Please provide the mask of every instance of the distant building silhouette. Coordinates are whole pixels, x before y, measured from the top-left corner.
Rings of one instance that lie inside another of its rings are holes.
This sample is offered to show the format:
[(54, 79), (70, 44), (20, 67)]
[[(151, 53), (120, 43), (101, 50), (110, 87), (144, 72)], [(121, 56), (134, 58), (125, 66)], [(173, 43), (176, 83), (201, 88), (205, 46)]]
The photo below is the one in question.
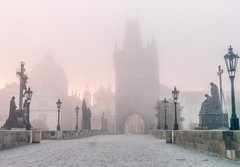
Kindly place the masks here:
[(74, 129), (75, 125), (75, 121), (76, 117), (75, 110), (76, 105), (81, 106), (81, 101), (77, 95), (68, 96), (68, 80), (63, 68), (55, 61), (50, 51), (41, 62), (34, 66), (30, 74), (29, 79), (29, 84), (34, 92), (31, 104), (31, 119), (41, 120), (45, 122), (51, 130), (56, 129), (57, 123), (57, 110), (56, 101), (61, 98), (62, 104), (60, 115), (60, 119), (61, 129), (65, 130), (69, 130)]
[(94, 129), (101, 129), (102, 127), (102, 117), (104, 111), (104, 114), (105, 112), (104, 117), (107, 121), (107, 125), (106, 126), (108, 131), (115, 133), (115, 99), (114, 95), (110, 86), (106, 89), (102, 86), (98, 88), (94, 94), (93, 92), (93, 105), (91, 108), (91, 110), (93, 114), (92, 120), (92, 124)]
[(88, 84), (86, 84), (86, 86), (85, 90), (83, 94), (83, 99), (85, 99), (87, 106), (90, 107), (92, 106), (92, 96), (90, 91), (89, 90)]
[(140, 29), (138, 20), (133, 19), (127, 21), (126, 30), (122, 49), (115, 48), (114, 56), (115, 60), (116, 82), (116, 127), (117, 133), (124, 133), (125, 129), (125, 123), (130, 116), (136, 114), (140, 116), (143, 120), (145, 132), (150, 129), (152, 125), (155, 120), (155, 108), (156, 102), (159, 97), (159, 78), (158, 55), (157, 50), (154, 41), (152, 40), (148, 47), (143, 47), (142, 45)]

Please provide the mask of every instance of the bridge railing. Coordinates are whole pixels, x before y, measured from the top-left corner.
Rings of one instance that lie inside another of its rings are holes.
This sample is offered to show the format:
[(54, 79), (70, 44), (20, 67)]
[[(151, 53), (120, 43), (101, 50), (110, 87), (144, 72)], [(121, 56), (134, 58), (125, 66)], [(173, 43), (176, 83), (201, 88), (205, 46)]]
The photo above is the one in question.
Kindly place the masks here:
[(240, 131), (212, 130), (176, 130), (178, 131), (172, 130), (167, 130), (169, 131), (161, 130), (154, 130), (153, 132), (152, 130), (152, 135), (156, 137), (161, 139), (165, 139), (167, 143), (172, 143), (181, 146), (194, 149), (205, 152), (224, 157), (231, 159), (240, 159)]

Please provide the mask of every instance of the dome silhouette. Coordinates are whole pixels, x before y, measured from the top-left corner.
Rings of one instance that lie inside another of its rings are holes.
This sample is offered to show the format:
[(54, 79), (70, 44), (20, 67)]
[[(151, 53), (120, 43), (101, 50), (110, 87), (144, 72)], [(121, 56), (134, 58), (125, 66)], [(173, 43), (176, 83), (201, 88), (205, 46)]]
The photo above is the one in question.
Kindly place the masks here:
[(68, 89), (68, 83), (66, 75), (63, 69), (60, 65), (55, 62), (52, 55), (48, 53), (43, 60), (43, 61), (36, 65), (32, 70), (29, 77), (29, 84), (34, 92), (36, 93), (45, 94), (50, 94), (67, 95)]

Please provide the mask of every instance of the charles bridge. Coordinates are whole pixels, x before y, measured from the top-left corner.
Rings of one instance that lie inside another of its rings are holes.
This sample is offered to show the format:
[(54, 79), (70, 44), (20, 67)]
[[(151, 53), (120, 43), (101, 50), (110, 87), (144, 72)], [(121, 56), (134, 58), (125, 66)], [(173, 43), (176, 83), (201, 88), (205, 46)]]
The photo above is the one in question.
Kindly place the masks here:
[[(239, 154), (240, 138), (240, 132), (233, 131), (232, 142), (228, 135), (224, 134), (227, 131), (174, 131), (156, 130), (152, 131), (152, 135), (110, 135), (98, 130), (59, 131), (42, 131), (32, 130), (28, 131), (24, 130), (13, 130), (11, 131), (0, 131), (0, 149), (0, 165), (6, 167), (10, 166), (13, 167), (24, 166), (28, 167), (41, 166), (94, 166), (115, 166), (119, 167), (126, 166), (160, 166), (164, 167), (181, 166), (230, 166), (237, 167), (240, 163), (237, 159), (239, 159)], [(232, 159), (236, 158), (236, 161), (226, 159), (228, 158)], [(11, 147), (14, 149), (5, 149)], [(32, 143), (39, 143), (37, 144), (30, 144)]]
[[(156, 117), (158, 121), (156, 130), (149, 128), (145, 130), (145, 135), (117, 135), (110, 133), (104, 125), (104, 116), (102, 120), (102, 130), (95, 130), (91, 128), (91, 110), (87, 106), (85, 100), (83, 100), (82, 109), (82, 120), (81, 131), (78, 127), (78, 118), (79, 106), (76, 107), (76, 130), (61, 130), (60, 123), (60, 111), (62, 103), (59, 98), (57, 102), (58, 116), (57, 130), (49, 131), (43, 131), (35, 129), (31, 126), (29, 117), (30, 113), (30, 103), (33, 92), (26, 85), (28, 77), (24, 73), (25, 70), (23, 62), (20, 69), (17, 73), (20, 78), (19, 110), (16, 110), (15, 97), (12, 97), (10, 104), (9, 118), (0, 130), (0, 166), (76, 166), (80, 165), (89, 166), (185, 166), (239, 166), (240, 154), (240, 138), (239, 121), (236, 114), (233, 80), (235, 76), (236, 66), (232, 68), (233, 62), (229, 62), (228, 70), (231, 82), (232, 90), (232, 115), (230, 121), (230, 130), (228, 130), (228, 119), (222, 109), (217, 86), (211, 82), (211, 96), (206, 94), (199, 115), (199, 125), (193, 130), (179, 130), (177, 112), (178, 98), (179, 92), (175, 87), (172, 92), (175, 109), (174, 126), (173, 130), (168, 130), (166, 115), (167, 103), (166, 99), (163, 101), (165, 114), (164, 129), (160, 129), (160, 115), (161, 103), (158, 102)], [(225, 59), (231, 61), (235, 60), (239, 57), (233, 53), (231, 46)], [(123, 125), (120, 129), (123, 130)]]

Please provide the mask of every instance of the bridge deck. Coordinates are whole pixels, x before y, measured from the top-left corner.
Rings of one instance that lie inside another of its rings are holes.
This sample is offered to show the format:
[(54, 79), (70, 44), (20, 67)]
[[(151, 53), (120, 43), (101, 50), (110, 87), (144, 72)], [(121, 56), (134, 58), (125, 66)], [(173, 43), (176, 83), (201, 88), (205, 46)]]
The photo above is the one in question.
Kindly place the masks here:
[(182, 148), (171, 144), (166, 144), (164, 140), (160, 140), (150, 136), (138, 135), (140, 136), (126, 135), (114, 135), (112, 136), (96, 136), (87, 138), (72, 140), (50, 141), (43, 141), (39, 144), (29, 145), (7, 150), (0, 151), (0, 166), (9, 167), (54, 167), (58, 166), (71, 167), (77, 166), (88, 167), (160, 167), (193, 167), (205, 167), (240, 166), (240, 161), (233, 161), (209, 155), (199, 152)]

